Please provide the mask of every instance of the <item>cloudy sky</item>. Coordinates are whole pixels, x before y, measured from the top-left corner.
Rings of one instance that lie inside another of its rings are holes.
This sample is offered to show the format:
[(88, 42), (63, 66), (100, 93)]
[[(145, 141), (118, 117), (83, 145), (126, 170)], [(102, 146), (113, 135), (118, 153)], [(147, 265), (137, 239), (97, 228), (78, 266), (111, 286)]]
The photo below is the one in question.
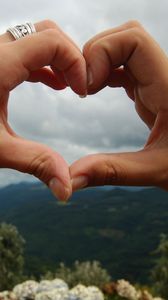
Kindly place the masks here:
[[(50, 146), (63, 155), (66, 160), (70, 163), (84, 155), (91, 153), (102, 152), (111, 152), (140, 149), (143, 145), (148, 134), (148, 130), (136, 114), (133, 103), (127, 97), (122, 89), (113, 89), (107, 88), (96, 95), (87, 97), (86, 100), (81, 100), (69, 90), (57, 92), (39, 84), (24, 83), (11, 93), (9, 107), (9, 120), (12, 126), (17, 133), (27, 138), (42, 142)], [(168, 52), (168, 39), (167, 35), (168, 29), (168, 0), (162, 0), (60, 0), (31, 0), (27, 1), (19, 0), (15, 1), (9, 0), (5, 0), (0, 12), (0, 30), (2, 34), (8, 27), (27, 21), (34, 22), (45, 19), (52, 19), (82, 48), (85, 42), (100, 31), (119, 25), (131, 19), (138, 19), (144, 26), (155, 38), (166, 52)], [(32, 180), (32, 176), (24, 175), (16, 171), (0, 169), (0, 186), (14, 182), (18, 182), (24, 180)]]

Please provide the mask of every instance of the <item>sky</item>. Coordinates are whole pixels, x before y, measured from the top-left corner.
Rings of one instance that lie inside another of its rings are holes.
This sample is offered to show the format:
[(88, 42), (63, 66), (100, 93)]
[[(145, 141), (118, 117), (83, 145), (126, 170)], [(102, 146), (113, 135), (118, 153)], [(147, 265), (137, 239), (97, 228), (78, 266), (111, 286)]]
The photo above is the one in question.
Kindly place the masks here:
[[(63, 155), (66, 161), (70, 164), (77, 159), (90, 153), (107, 152), (135, 151), (143, 147), (149, 133), (148, 130), (136, 113), (133, 102), (128, 99), (123, 89), (117, 89), (107, 88), (95, 95), (89, 96), (83, 101), (68, 88), (64, 91), (55, 91), (41, 84), (24, 83), (11, 92), (9, 104), (9, 122), (14, 130), (20, 135), (28, 139), (38, 141), (48, 145)], [(96, 34), (102, 31), (119, 25), (130, 20), (137, 20), (142, 23), (146, 29), (159, 43), (166, 53), (168, 52), (168, 19), (167, 15), (168, 9), (168, 0), (162, 0), (91, 0), (31, 0), (27, 1), (19, 0), (15, 1), (9, 0), (4, 1), (0, 13), (0, 32), (3, 33), (8, 27), (29, 21), (34, 22), (46, 19), (50, 19), (56, 22), (78, 45), (82, 49), (83, 45), (92, 37)], [(32, 176), (23, 174), (12, 170), (4, 169), (0, 169), (0, 186), (23, 181), (31, 181), (35, 179)]]

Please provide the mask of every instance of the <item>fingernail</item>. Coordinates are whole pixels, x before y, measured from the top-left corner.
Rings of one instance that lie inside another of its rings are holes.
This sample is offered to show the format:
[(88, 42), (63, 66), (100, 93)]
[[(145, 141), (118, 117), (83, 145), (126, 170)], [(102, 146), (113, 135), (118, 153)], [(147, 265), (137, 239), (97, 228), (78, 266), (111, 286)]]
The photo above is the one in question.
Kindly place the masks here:
[(87, 94), (83, 94), (85, 95), (79, 95), (80, 98), (86, 98), (87, 96)]
[(65, 187), (61, 181), (56, 178), (52, 178), (54, 179), (51, 179), (49, 183), (49, 187), (53, 194), (58, 200), (66, 202), (69, 198), (71, 194), (71, 193), (70, 189)]
[(90, 67), (87, 68), (88, 80), (88, 84), (90, 87), (93, 83), (93, 74)]
[(83, 188), (87, 186), (88, 186), (88, 177), (84, 176), (78, 176), (80, 177), (73, 178), (71, 182), (72, 183), (72, 187), (73, 191), (75, 191)]

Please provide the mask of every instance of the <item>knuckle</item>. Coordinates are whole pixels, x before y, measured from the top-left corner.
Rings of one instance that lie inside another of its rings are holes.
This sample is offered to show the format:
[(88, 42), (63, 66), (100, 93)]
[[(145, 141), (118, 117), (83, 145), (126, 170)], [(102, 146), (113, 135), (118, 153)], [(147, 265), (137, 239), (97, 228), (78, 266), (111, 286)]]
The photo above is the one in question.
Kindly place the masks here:
[(48, 29), (57, 28), (57, 26), (55, 22), (49, 19), (44, 20), (42, 22), (42, 26), (43, 24), (44, 28)]
[(46, 29), (44, 32), (45, 35), (50, 38), (54, 38), (56, 34), (57, 36), (58, 34), (58, 33), (56, 29), (54, 28), (48, 28), (50, 29)]
[(140, 43), (140, 40), (144, 39), (143, 40), (149, 35), (147, 33), (141, 24), (142, 23), (137, 22), (139, 21), (133, 20), (131, 22), (130, 20), (127, 24), (126, 22), (126, 26), (130, 31), (130, 32), (133, 36), (133, 38), (138, 40)]
[(95, 40), (94, 38), (92, 39), (91, 39), (84, 45), (83, 50), (84, 57), (87, 57), (90, 53), (93, 49), (94, 52), (95, 48), (99, 48), (99, 46), (100, 40)]
[(145, 40), (148, 44), (148, 37), (144, 30), (141, 28), (135, 27), (131, 29), (130, 30), (130, 34), (131, 34), (133, 39), (136, 41), (140, 48), (140, 44), (142, 48), (144, 45)]
[(41, 180), (47, 184), (49, 182), (54, 164), (54, 160), (53, 156), (54, 152), (52, 150), (46, 149), (48, 150), (45, 150), (41, 153), (36, 156), (33, 160), (28, 167), (28, 173), (33, 175)]
[(59, 33), (56, 28), (50, 28), (48, 29), (47, 29), (44, 31), (43, 32), (45, 38), (48, 42), (51, 48), (52, 46), (54, 50), (55, 51), (56, 44), (57, 45), (62, 43), (62, 38), (60, 34)]
[(140, 22), (136, 20), (129, 20), (125, 25), (129, 28), (142, 28), (142, 26)]
[(104, 181), (106, 185), (117, 184), (117, 185), (124, 184), (126, 181), (126, 175), (127, 173), (123, 166), (120, 165), (115, 162), (117, 161), (113, 161), (111, 158), (109, 161), (108, 156), (106, 160), (105, 159), (105, 164)]
[(102, 45), (101, 44), (101, 40), (97, 41), (94, 41), (96, 42), (90, 43), (90, 45), (86, 48), (85, 52), (85, 56), (87, 56), (93, 53), (94, 54), (98, 53), (98, 52), (100, 49)]
[(118, 174), (116, 168), (112, 163), (107, 160), (105, 161), (104, 170), (104, 180), (105, 184), (109, 185), (113, 183), (114, 182), (118, 181)]
[(86, 158), (89, 160), (92, 166), (92, 172), (90, 172), (90, 176), (89, 181), (92, 186), (101, 185), (125, 185), (127, 180), (127, 171), (124, 167), (124, 166), (116, 162), (117, 161), (116, 156), (111, 158), (110, 154), (103, 154), (100, 160), (100, 155), (97, 155), (97, 159), (95, 155), (91, 155)]
[(144, 36), (144, 33), (142, 29), (137, 27), (133, 27), (135, 28), (132, 28), (132, 32), (135, 36), (140, 37)]

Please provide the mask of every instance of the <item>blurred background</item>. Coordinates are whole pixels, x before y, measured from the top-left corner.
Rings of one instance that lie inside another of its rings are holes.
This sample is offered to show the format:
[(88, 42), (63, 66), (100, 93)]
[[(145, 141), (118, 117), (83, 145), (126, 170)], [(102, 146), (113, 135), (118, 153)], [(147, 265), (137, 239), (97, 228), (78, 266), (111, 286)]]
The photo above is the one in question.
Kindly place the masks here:
[[(68, 89), (56, 92), (40, 84), (36, 84), (24, 83), (16, 89), (11, 94), (9, 106), (9, 119), (12, 126), (16, 132), (26, 138), (31, 139), (47, 144), (63, 155), (66, 160), (70, 163), (84, 155), (91, 153), (102, 152), (110, 152), (136, 150), (142, 148), (148, 135), (148, 131), (146, 127), (139, 118), (135, 111), (133, 102), (129, 100), (122, 89), (113, 89), (107, 88), (95, 95), (87, 97), (86, 100), (82, 100)], [(35, 22), (45, 19), (50, 19), (56, 22), (77, 44), (82, 49), (83, 45), (92, 37), (96, 34), (102, 31), (119, 25), (132, 19), (138, 19), (144, 26), (154, 37), (166, 52), (168, 48), (167, 29), (168, 29), (167, 16), (168, 2), (165, 0), (160, 1), (132, 0), (128, 1), (122, 0), (95, 0), (97, 1), (65, 0), (60, 1), (54, 0), (44, 0), (14, 1), (6, 0), (0, 12), (0, 29), (2, 34), (9, 27), (27, 21)], [(0, 169), (0, 185), (3, 186), (10, 183), (28, 180), (28, 181), (35, 180), (30, 176), (21, 174), (14, 171)]]

